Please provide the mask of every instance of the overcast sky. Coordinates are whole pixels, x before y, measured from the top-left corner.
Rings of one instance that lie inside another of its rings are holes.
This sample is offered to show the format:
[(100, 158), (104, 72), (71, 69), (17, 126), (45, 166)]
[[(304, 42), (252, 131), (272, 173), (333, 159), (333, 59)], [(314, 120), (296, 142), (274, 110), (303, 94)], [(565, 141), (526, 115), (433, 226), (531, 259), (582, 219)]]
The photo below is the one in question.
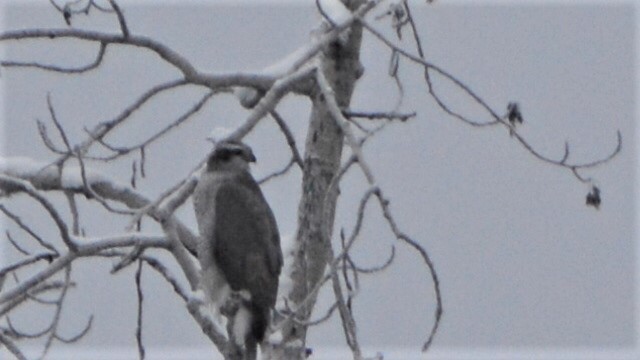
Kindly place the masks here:
[[(604, 200), (599, 210), (584, 205), (588, 188), (566, 170), (540, 162), (521, 147), (501, 127), (473, 128), (439, 111), (421, 79), (421, 69), (403, 60), (399, 66), (405, 94), (400, 110), (419, 114), (414, 120), (389, 126), (365, 147), (367, 157), (403, 229), (427, 248), (440, 276), (444, 314), (433, 348), (437, 352), (519, 350), (529, 354), (582, 349), (613, 352), (636, 349), (636, 201), (635, 88), (636, 22), (633, 2), (609, 4), (593, 1), (581, 6), (549, 1), (542, 5), (489, 2), (479, 5), (451, 5), (442, 0), (431, 6), (416, 5), (414, 11), (428, 59), (458, 77), (501, 114), (509, 101), (519, 101), (525, 119), (521, 131), (535, 149), (552, 158), (561, 158), (566, 140), (572, 146), (570, 159), (579, 162), (602, 158), (615, 148), (617, 129), (623, 134), (624, 147), (614, 162), (583, 174), (596, 178)], [(132, 33), (153, 37), (186, 56), (197, 68), (213, 72), (262, 69), (305, 43), (319, 19), (313, 7), (283, 3), (272, 5), (207, 5), (199, 1), (186, 6), (131, 5), (130, 1), (122, 3)], [(74, 143), (82, 140), (84, 128), (113, 117), (150, 86), (178, 76), (155, 56), (128, 48), (110, 47), (102, 67), (82, 76), (62, 76), (34, 70), (2, 69), (4, 155), (53, 159), (38, 139), (35, 118), (47, 121), (46, 92), (50, 92), (58, 115)], [(380, 275), (363, 278), (355, 309), (361, 342), (377, 352), (396, 347), (420, 348), (431, 325), (435, 303), (430, 277), (417, 254), (394, 240), (373, 205), (369, 210), (363, 235), (354, 249), (354, 259), (364, 267), (382, 263), (395, 243), (397, 254), (393, 267)], [(91, 313), (95, 315), (92, 333), (80, 344), (87, 346), (130, 347), (135, 345), (135, 296), (132, 270), (109, 277), (110, 261), (81, 263), (73, 269), (79, 286), (72, 294), (73, 307), (64, 312), (68, 332), (81, 327)], [(216, 126), (235, 127), (248, 116), (233, 97), (223, 94), (177, 132), (148, 150), (147, 177), (139, 185), (143, 193), (152, 197), (185, 176), (211, 148), (204, 136)], [(207, 340), (167, 284), (149, 271), (145, 273), (145, 342), (149, 348), (207, 346)], [(399, 98), (394, 82), (387, 75), (389, 52), (367, 33), (361, 55), (366, 74), (358, 83), (352, 104), (354, 110), (389, 111)], [(133, 143), (173, 120), (206, 92), (192, 87), (157, 99), (110, 139), (119, 144)], [(41, 43), (4, 48), (5, 59), (41, 59), (60, 64), (84, 64), (94, 57), (96, 46), (77, 43)], [(295, 234), (300, 175), (296, 169), (288, 176), (267, 184), (263, 189), (274, 210), (282, 235)], [(253, 173), (260, 177), (287, 163), (287, 145), (271, 120), (265, 119), (247, 139), (259, 159)], [(21, 6), (15, 0), (3, 9), (3, 29), (65, 27), (64, 20), (48, 6)], [(344, 183), (335, 226), (350, 228), (365, 182), (354, 172)], [(288, 96), (278, 108), (303, 146), (310, 104), (301, 97)], [(479, 120), (483, 114), (442, 78), (434, 78), (435, 85), (450, 105)], [(309, 346), (345, 346), (338, 320), (312, 329)], [(85, 228), (94, 236), (122, 231), (126, 218), (107, 223), (86, 207)], [(112, 18), (77, 16), (73, 25), (116, 31), (117, 23)], [(129, 161), (120, 165), (100, 166), (101, 170), (126, 182)], [(30, 212), (25, 200), (11, 206), (25, 218), (36, 222), (41, 214)], [(179, 213), (184, 222), (196, 230), (194, 214), (187, 205)], [(388, 19), (374, 23), (392, 37)], [(35, 326), (25, 310), (23, 328)], [(324, 295), (318, 309), (325, 309), (330, 303)], [(407, 32), (404, 45), (411, 48)]]

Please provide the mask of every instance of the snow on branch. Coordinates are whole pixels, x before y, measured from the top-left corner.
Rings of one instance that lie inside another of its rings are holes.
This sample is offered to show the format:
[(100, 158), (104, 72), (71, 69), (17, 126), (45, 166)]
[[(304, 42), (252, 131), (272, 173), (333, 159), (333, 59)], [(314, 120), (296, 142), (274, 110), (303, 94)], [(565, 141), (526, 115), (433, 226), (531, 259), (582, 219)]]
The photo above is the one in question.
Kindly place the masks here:
[[(7, 31), (0, 34), (0, 41), (42, 40), (49, 41), (57, 39), (73, 39), (98, 43), (106, 49), (109, 45), (126, 45), (146, 49), (155, 53), (162, 59), (177, 69), (188, 83), (206, 86), (214, 90), (236, 86), (245, 86), (265, 90), (269, 88), (275, 80), (273, 76), (245, 73), (222, 74), (218, 75), (201, 73), (184, 57), (167, 46), (157, 41), (147, 37), (138, 35), (130, 35), (125, 37), (120, 34), (112, 34), (88, 30), (72, 29), (28, 29), (22, 30)], [(23, 63), (11, 61), (3, 61), (0, 65), (35, 67), (44, 70), (66, 73), (77, 73), (95, 69), (101, 62), (101, 57), (98, 57), (98, 65), (94, 66), (90, 65), (79, 69), (72, 69), (63, 67), (30, 62)]]
[[(379, 3), (379, 0), (373, 1), (367, 1), (352, 13), (338, 0), (322, 0), (329, 6), (333, 23), (331, 29), (318, 35), (308, 43), (300, 47), (278, 61), (266, 67), (257, 73), (278, 79), (298, 71), (304, 66), (311, 63), (313, 58), (318, 54), (330, 43), (334, 41), (359, 18), (365, 15)], [(236, 96), (239, 98), (242, 105), (248, 108), (254, 107), (258, 102), (262, 96), (265, 90), (253, 86), (251, 87), (241, 87), (236, 90)], [(309, 93), (308, 87), (302, 82), (302, 88), (293, 90), (304, 93)]]

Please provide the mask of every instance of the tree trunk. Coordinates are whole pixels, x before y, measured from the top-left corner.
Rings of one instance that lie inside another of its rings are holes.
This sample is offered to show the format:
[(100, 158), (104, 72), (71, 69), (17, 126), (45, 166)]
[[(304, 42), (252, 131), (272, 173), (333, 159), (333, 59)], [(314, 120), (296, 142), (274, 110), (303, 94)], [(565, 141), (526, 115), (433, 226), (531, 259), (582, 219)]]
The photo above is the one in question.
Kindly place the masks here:
[[(329, 189), (329, 185), (340, 168), (343, 143), (343, 133), (328, 111), (325, 101), (319, 90), (312, 97), (312, 109), (305, 147), (302, 192), (298, 213), (297, 247), (292, 274), (293, 288), (289, 296), (291, 308), (296, 309), (302, 304), (299, 314), (300, 318), (309, 319), (318, 294), (308, 295), (322, 278), (329, 260), (329, 250), (338, 194), (338, 188)], [(347, 41), (336, 40), (323, 50), (321, 66), (335, 93), (338, 104), (344, 108), (348, 108), (355, 83), (362, 73), (359, 57), (362, 34), (362, 27), (355, 22), (349, 31)], [(307, 326), (290, 322), (283, 330), (283, 342), (270, 356), (274, 359), (305, 359)], [(363, 3), (363, 0), (344, 0), (347, 7), (352, 11)]]

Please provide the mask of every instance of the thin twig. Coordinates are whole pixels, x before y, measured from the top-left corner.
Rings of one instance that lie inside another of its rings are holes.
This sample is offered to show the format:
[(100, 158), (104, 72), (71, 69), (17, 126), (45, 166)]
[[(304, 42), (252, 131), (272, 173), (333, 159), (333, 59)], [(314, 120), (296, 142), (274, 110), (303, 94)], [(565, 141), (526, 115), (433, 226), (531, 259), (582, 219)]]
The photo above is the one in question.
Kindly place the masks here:
[(116, 2), (115, 0), (108, 0), (111, 6), (115, 12), (117, 16), (119, 22), (123, 37), (126, 38), (130, 37), (129, 36), (129, 31), (123, 14), (119, 6)]
[(55, 335), (55, 338), (59, 341), (64, 342), (62, 343), (69, 344), (74, 343), (78, 341), (82, 338), (90, 331), (93, 321), (93, 315), (90, 315), (86, 325), (85, 326), (78, 334), (68, 338), (62, 336), (58, 334)]
[(414, 248), (421, 256), (428, 267), (433, 282), (436, 299), (435, 319), (426, 341), (423, 346), (422, 351), (427, 351), (431, 344), (438, 329), (443, 311), (442, 308), (442, 302), (439, 279), (433, 262), (424, 247), (404, 233), (400, 231), (392, 214), (389, 208), (389, 202), (383, 195), (379, 188), (374, 193), (378, 200), (382, 210), (383, 215), (387, 221), (393, 234), (395, 235), (397, 239), (402, 241)]
[(295, 158), (292, 157), (289, 161), (282, 169), (274, 171), (274, 172), (257, 181), (259, 185), (261, 185), (277, 177), (279, 177), (287, 173), (292, 168), (294, 164), (296, 164)]
[(358, 272), (358, 273), (367, 274), (371, 274), (380, 272), (385, 270), (392, 264), (395, 257), (395, 246), (391, 245), (391, 251), (389, 256), (384, 263), (380, 265), (367, 268), (360, 267), (353, 263), (352, 264), (354, 268), (354, 270)]
[(19, 217), (7, 209), (4, 205), (0, 204), (0, 210), (24, 231), (37, 241), (40, 245), (49, 250), (58, 256), (58, 250), (52, 245), (43, 239), (37, 234), (33, 230), (30, 226), (26, 225)]
[(72, 217), (72, 232), (74, 236), (80, 236), (80, 224), (79, 213), (77, 205), (74, 194), (70, 191), (66, 191), (65, 194), (69, 207)]
[(293, 158), (298, 166), (302, 169), (304, 167), (304, 163), (297, 147), (295, 139), (290, 129), (284, 120), (275, 109), (269, 112), (270, 114), (276, 122), (280, 129), (283, 133), (291, 150)]
[(41, 358), (44, 358), (48, 352), (56, 337), (58, 327), (60, 323), (62, 309), (67, 292), (71, 283), (70, 275), (71, 273), (71, 263), (65, 267), (65, 275), (64, 282), (65, 286), (63, 286), (59, 297), (57, 301), (56, 310), (51, 324), (47, 330), (49, 333), (42, 353)]
[(11, 339), (7, 337), (0, 330), (0, 343), (4, 345), (5, 348), (19, 360), (27, 360), (27, 359), (17, 346)]
[(328, 108), (334, 120), (344, 133), (348, 145), (357, 159), (358, 164), (370, 185), (374, 185), (375, 181), (372, 172), (364, 157), (361, 147), (350, 129), (349, 123), (343, 116), (342, 111), (339, 107), (335, 97), (335, 94), (324, 73), (319, 68), (316, 72), (316, 76), (320, 90), (324, 96)]
[(143, 261), (140, 259), (138, 262), (138, 266), (135, 275), (135, 280), (137, 296), (137, 315), (136, 336), (136, 340), (139, 358), (140, 360), (144, 360), (145, 356), (145, 349), (142, 340), (142, 331), (143, 323), (142, 325), (143, 309), (143, 295), (141, 285), (141, 277)]
[(28, 258), (19, 261), (11, 265), (8, 265), (0, 269), (0, 278), (6, 275), (11, 272), (30, 265), (40, 261), (44, 260), (50, 263), (55, 258), (55, 254), (45, 253), (43, 254), (33, 255)]
[(71, 238), (66, 224), (62, 219), (53, 205), (42, 195), (28, 182), (21, 179), (0, 174), (0, 185), (8, 183), (24, 192), (34, 199), (47, 211), (57, 227), (63, 241), (68, 248), (73, 251), (77, 250), (77, 246)]
[(4, 316), (17, 307), (22, 304), (27, 300), (35, 298), (38, 294), (62, 288), (65, 284), (61, 281), (55, 281), (51, 282), (45, 282), (33, 287), (27, 292), (22, 293), (15, 296), (6, 303), (0, 310), (0, 317)]
[(42, 70), (70, 74), (81, 74), (95, 69), (99, 67), (103, 61), (107, 46), (107, 43), (101, 42), (98, 52), (94, 61), (86, 65), (79, 67), (65, 67), (54, 65), (38, 63), (39, 62), (29, 62), (7, 61), (9, 60), (0, 61), (0, 66), (7, 67), (15, 67), (34, 68)]
[(149, 89), (114, 118), (99, 124), (91, 130), (85, 130), (90, 137), (91, 138), (82, 143), (77, 147), (77, 151), (84, 155), (88, 150), (91, 145), (102, 140), (107, 134), (130, 117), (134, 112), (138, 110), (146, 103), (160, 93), (188, 84), (185, 80), (180, 79), (160, 84)]
[(605, 163), (614, 158), (620, 151), (622, 147), (622, 138), (619, 129), (617, 132), (617, 143), (615, 149), (607, 155), (599, 159), (583, 163), (573, 164), (568, 164), (564, 154), (559, 161), (543, 155), (533, 148), (525, 138), (514, 130), (512, 126), (501, 116), (495, 111), (478, 95), (465, 84), (457, 78), (443, 69), (397, 46), (391, 41), (373, 27), (364, 19), (360, 17), (360, 21), (364, 28), (386, 45), (406, 58), (425, 67), (426, 71), (432, 70), (443, 76), (469, 96), (472, 100), (483, 108), (492, 119), (491, 121), (482, 123), (473, 121), (457, 113), (449, 108), (435, 93), (429, 76), (425, 74), (425, 79), (429, 87), (429, 91), (441, 108), (450, 115), (459, 119), (472, 126), (486, 126), (503, 125), (524, 148), (535, 157), (546, 163), (558, 166), (570, 170), (581, 182), (590, 182), (590, 179), (584, 178), (577, 173), (580, 169), (592, 168)]
[(412, 118), (416, 117), (417, 113), (415, 112), (409, 113), (387, 112), (367, 112), (359, 111), (343, 110), (342, 112), (345, 117), (350, 118), (364, 118), (374, 120), (382, 119), (387, 120), (398, 120), (404, 122)]
[[(210, 98), (218, 92), (210, 91), (197, 102), (190, 109), (168, 125), (145, 140), (134, 146), (120, 147), (111, 145), (103, 140), (99, 140), (100, 144), (104, 146), (111, 151), (115, 153), (114, 155), (105, 157), (100, 160), (108, 161), (112, 160), (135, 151), (141, 151), (141, 157), (144, 152), (144, 148), (161, 138), (172, 130), (183, 124), (183, 123), (192, 118), (194, 114), (198, 113)], [(143, 167), (141, 164), (141, 172), (143, 173)]]

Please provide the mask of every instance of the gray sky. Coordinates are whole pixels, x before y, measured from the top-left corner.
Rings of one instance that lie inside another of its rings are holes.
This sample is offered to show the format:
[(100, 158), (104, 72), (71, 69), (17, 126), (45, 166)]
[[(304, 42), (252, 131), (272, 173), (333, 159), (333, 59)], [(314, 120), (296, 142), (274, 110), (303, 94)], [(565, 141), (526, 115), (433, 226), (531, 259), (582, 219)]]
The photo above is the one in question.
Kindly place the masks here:
[[(605, 6), (603, 1), (581, 6), (549, 1), (542, 5), (449, 5), (443, 0), (432, 6), (418, 6), (414, 9), (428, 59), (460, 78), (500, 113), (513, 100), (520, 102), (525, 121), (521, 131), (533, 146), (548, 157), (561, 158), (566, 140), (571, 144), (571, 160), (586, 161), (607, 155), (615, 146), (617, 129), (623, 133), (624, 151), (610, 164), (589, 173), (602, 189), (603, 203), (599, 211), (583, 206), (588, 187), (578, 182), (569, 171), (542, 163), (530, 155), (501, 128), (472, 128), (444, 114), (429, 96), (419, 68), (403, 60), (399, 68), (405, 91), (401, 110), (418, 112), (418, 117), (405, 124), (392, 124), (364, 149), (378, 181), (390, 198), (401, 228), (427, 248), (440, 277), (445, 314), (433, 348), (437, 351), (490, 350), (563, 351), (577, 348), (610, 351), (637, 347), (636, 321), (635, 156), (635, 10), (631, 3)], [(311, 6), (281, 4), (275, 6), (205, 5), (174, 6), (124, 6), (131, 32), (151, 36), (183, 54), (199, 68), (213, 72), (259, 69), (272, 63), (304, 43), (319, 19)], [(52, 159), (38, 139), (34, 118), (48, 121), (45, 96), (49, 90), (59, 116), (74, 141), (82, 140), (83, 127), (111, 118), (152, 84), (178, 76), (153, 56), (130, 49), (110, 47), (102, 68), (89, 74), (70, 77), (29, 70), (4, 69), (0, 81), (4, 88), (4, 155)], [(435, 303), (429, 275), (416, 253), (394, 241), (374, 206), (370, 207), (363, 234), (354, 250), (354, 259), (365, 267), (383, 262), (395, 242), (398, 255), (392, 268), (374, 277), (363, 277), (355, 308), (361, 342), (378, 351), (396, 347), (419, 348), (431, 323)], [(65, 313), (69, 332), (80, 327), (91, 313), (95, 314), (93, 330), (82, 345), (135, 346), (135, 296), (132, 270), (109, 277), (110, 262), (82, 263), (74, 268), (80, 287), (72, 293), (74, 306)], [(231, 96), (222, 95), (174, 134), (149, 150), (147, 177), (139, 186), (150, 197), (182, 178), (210, 149), (204, 136), (215, 126), (236, 127), (248, 115)], [(145, 342), (149, 348), (207, 346), (203, 335), (167, 285), (148, 270), (145, 275)], [(387, 72), (389, 51), (367, 35), (361, 56), (366, 72), (356, 88), (352, 109), (391, 111), (399, 95)], [(111, 140), (118, 143), (133, 143), (176, 117), (205, 93), (193, 87), (163, 97), (141, 112)], [(272, 121), (266, 118), (247, 139), (260, 161), (253, 171), (258, 178), (287, 163), (287, 147)], [(264, 187), (283, 234), (295, 233), (300, 175), (297, 171)], [(84, 63), (93, 57), (96, 47), (84, 44), (55, 42), (56, 46), (43, 43), (5, 48), (5, 58), (28, 59), (43, 55), (53, 63)], [(17, 7), (15, 1), (4, 9), (4, 29), (65, 26), (62, 18), (48, 7)], [(344, 184), (335, 226), (350, 229), (365, 182), (354, 172)], [(304, 144), (309, 102), (291, 95), (277, 107), (294, 131), (298, 144)], [(344, 346), (342, 331), (337, 320), (312, 329), (309, 346)], [(481, 113), (440, 77), (433, 81), (447, 103), (477, 119)], [(95, 236), (121, 230), (126, 218), (109, 223), (89, 214), (93, 208), (86, 205), (85, 228)], [(76, 18), (74, 27), (94, 23), (104, 29), (115, 29), (116, 23), (108, 17)], [(127, 182), (129, 162), (100, 169)], [(181, 218), (195, 230), (195, 220), (189, 205), (180, 211)], [(16, 207), (26, 219), (43, 215), (28, 212), (23, 200)], [(375, 24), (391, 36), (387, 20)], [(323, 295), (319, 310), (330, 304)], [(404, 46), (411, 46), (406, 32)]]

